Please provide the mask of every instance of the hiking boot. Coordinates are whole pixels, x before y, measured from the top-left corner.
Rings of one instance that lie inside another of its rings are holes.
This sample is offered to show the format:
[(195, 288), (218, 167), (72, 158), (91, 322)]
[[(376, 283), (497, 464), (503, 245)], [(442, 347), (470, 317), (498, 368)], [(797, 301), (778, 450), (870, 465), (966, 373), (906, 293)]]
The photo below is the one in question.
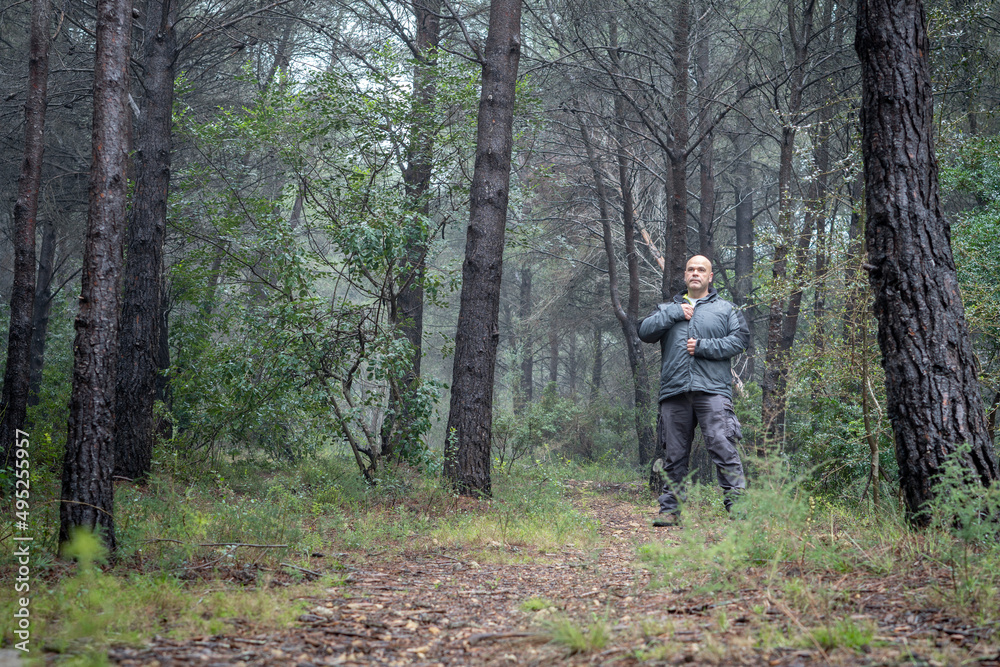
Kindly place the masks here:
[(666, 512), (658, 514), (651, 524), (655, 527), (671, 527), (680, 526), (681, 521), (678, 513)]

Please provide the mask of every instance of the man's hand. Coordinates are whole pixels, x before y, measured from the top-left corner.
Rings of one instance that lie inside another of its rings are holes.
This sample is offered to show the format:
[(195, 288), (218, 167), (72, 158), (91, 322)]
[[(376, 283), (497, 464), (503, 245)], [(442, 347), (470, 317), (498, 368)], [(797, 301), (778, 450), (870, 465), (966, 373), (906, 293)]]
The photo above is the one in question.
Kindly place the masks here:
[(690, 355), (694, 355), (697, 343), (697, 339), (689, 338), (687, 341), (687, 350)]
[(694, 306), (688, 303), (683, 303), (682, 306), (683, 313), (686, 320), (691, 320), (694, 310)]

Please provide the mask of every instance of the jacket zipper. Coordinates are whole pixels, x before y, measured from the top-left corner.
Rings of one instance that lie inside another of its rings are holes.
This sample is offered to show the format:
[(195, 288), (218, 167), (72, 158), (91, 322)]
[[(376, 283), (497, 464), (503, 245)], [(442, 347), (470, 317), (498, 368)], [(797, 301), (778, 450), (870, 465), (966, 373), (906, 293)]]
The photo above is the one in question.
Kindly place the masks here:
[[(688, 362), (689, 385), (688, 392), (693, 391), (693, 373), (694, 355), (688, 354)], [(694, 306), (693, 305), (694, 311), (690, 320), (687, 321), (687, 334), (685, 341), (692, 337), (692, 326), (697, 309), (697, 300)]]

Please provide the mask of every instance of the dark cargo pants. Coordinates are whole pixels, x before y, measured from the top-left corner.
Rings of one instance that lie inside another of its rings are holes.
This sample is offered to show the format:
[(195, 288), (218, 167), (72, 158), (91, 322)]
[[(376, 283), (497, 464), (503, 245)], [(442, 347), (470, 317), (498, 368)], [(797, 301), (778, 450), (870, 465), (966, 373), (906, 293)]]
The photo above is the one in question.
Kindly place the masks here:
[(689, 462), (695, 426), (700, 424), (706, 448), (716, 466), (718, 481), (723, 490), (725, 506), (727, 510), (746, 487), (742, 464), (736, 446), (742, 434), (730, 399), (722, 395), (699, 392), (689, 392), (660, 401), (658, 429), (662, 450), (664, 486), (658, 500), (661, 513), (678, 513), (678, 501), (685, 501), (684, 482), (689, 470)]

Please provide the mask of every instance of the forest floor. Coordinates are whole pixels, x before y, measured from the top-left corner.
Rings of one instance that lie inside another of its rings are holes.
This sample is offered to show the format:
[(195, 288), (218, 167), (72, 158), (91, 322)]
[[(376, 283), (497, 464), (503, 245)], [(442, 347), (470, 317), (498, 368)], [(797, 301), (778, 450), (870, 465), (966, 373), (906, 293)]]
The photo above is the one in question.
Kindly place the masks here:
[(596, 520), (597, 536), (586, 546), (544, 551), (525, 545), (495, 544), (493, 559), (478, 552), (463, 553), (417, 537), (401, 552), (344, 558), (346, 576), (339, 586), (320, 585), (301, 598), (305, 611), (291, 628), (275, 629), (245, 619), (231, 621), (231, 632), (182, 640), (156, 636), (145, 647), (113, 647), (109, 660), (120, 665), (549, 665), (647, 665), (683, 663), (729, 665), (1000, 665), (1000, 648), (995, 621), (978, 622), (947, 605), (933, 606), (934, 592), (949, 584), (943, 567), (917, 562), (905, 569), (877, 574), (857, 570), (842, 572), (790, 560), (745, 567), (729, 584), (706, 586), (704, 580), (664, 577), (643, 550), (682, 545), (684, 531), (727, 530), (729, 522), (717, 512), (708, 519), (712, 526), (651, 528), (654, 505), (637, 485), (569, 481), (563, 483), (581, 515)]

